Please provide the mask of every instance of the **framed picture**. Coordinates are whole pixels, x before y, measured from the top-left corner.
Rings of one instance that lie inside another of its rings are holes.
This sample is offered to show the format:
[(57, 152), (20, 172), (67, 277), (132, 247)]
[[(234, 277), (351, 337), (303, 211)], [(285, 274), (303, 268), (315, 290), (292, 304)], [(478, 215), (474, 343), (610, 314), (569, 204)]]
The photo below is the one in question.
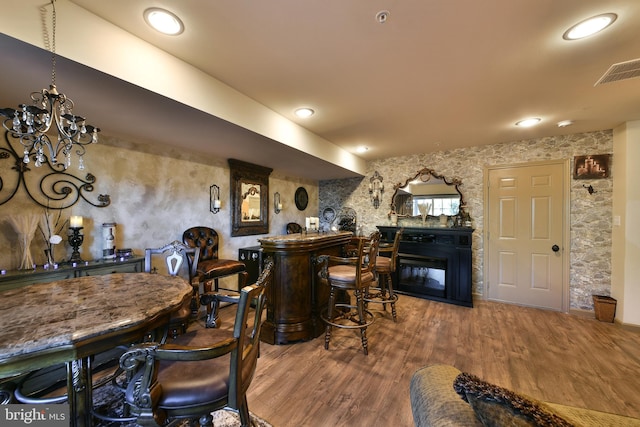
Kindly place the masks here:
[(602, 154), (598, 155), (594, 155), (574, 156), (574, 168), (573, 179), (595, 179), (608, 178), (610, 175), (610, 164), (611, 154)]
[(232, 216), (231, 236), (242, 236), (260, 234), (267, 234), (269, 226), (268, 191), (269, 176), (272, 169), (234, 159), (228, 159), (230, 170), (230, 193)]

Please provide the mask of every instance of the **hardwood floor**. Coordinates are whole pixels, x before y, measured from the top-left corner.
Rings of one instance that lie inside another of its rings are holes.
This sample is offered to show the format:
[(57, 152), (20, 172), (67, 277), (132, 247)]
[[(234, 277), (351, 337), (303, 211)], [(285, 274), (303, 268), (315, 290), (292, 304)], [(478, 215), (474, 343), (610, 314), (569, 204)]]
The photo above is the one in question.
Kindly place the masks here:
[[(358, 332), (345, 330), (334, 331), (328, 351), (323, 348), (324, 336), (311, 341), (281, 346), (262, 344), (257, 371), (248, 394), (250, 410), (278, 427), (325, 426), (413, 426), (409, 396), (409, 381), (414, 371), (421, 366), (438, 363), (450, 364), (486, 380), (542, 400), (640, 417), (640, 332), (579, 316), (478, 300), (472, 309), (402, 295), (398, 303), (398, 323), (393, 323), (389, 307), (385, 313), (378, 304), (369, 306), (378, 318), (368, 330), (369, 355), (364, 357)], [(225, 307), (221, 312), (224, 328), (231, 326), (233, 310)]]

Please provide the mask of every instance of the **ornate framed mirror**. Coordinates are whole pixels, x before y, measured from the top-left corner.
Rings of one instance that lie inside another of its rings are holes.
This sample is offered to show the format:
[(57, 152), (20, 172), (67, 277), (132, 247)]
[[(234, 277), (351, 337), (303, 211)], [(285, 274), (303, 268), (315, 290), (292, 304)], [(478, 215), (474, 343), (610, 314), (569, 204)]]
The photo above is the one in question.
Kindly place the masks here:
[(465, 204), (459, 186), (463, 183), (458, 179), (445, 177), (428, 168), (423, 168), (413, 176), (408, 178), (405, 182), (394, 185), (394, 193), (392, 197), (390, 214), (395, 214), (399, 217), (420, 217), (422, 212), (426, 211), (427, 216), (437, 217), (443, 214), (449, 216), (458, 215)]
[(230, 174), (230, 194), (232, 218), (231, 236), (242, 236), (268, 233), (268, 224), (269, 214), (268, 203), (269, 193), (268, 188), (269, 176), (273, 169), (229, 158)]

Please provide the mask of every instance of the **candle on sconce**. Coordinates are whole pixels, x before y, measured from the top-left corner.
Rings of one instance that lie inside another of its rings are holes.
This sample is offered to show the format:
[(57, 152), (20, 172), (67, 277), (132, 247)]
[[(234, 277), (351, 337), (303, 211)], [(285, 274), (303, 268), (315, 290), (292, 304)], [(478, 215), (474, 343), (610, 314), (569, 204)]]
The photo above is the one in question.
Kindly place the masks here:
[(214, 208), (219, 209), (221, 206), (221, 201), (219, 199), (215, 199), (217, 200), (214, 200), (213, 205)]
[(71, 228), (79, 228), (83, 226), (83, 217), (81, 216), (71, 216), (69, 222)]
[(280, 210), (284, 209), (283, 208), (283, 207), (282, 203), (278, 203), (277, 205), (277, 209)]

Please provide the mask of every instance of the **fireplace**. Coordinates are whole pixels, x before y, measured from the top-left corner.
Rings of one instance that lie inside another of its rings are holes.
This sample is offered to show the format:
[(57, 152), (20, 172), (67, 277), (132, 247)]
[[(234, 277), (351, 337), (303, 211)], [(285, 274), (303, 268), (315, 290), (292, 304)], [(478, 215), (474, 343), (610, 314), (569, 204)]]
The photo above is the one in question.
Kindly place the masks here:
[(446, 282), (447, 260), (442, 258), (414, 256), (409, 255), (407, 256), (402, 256), (399, 260), (397, 279), (398, 281), (397, 289), (416, 294), (421, 294), (434, 296), (444, 298), (446, 297)]
[[(472, 307), (471, 282), (471, 241), (472, 229), (460, 228), (444, 228), (440, 229), (424, 228), (405, 228), (400, 244), (395, 275), (393, 276), (394, 289), (399, 293), (465, 306)], [(382, 240), (391, 242), (398, 228), (394, 227), (377, 226), (382, 234)]]

